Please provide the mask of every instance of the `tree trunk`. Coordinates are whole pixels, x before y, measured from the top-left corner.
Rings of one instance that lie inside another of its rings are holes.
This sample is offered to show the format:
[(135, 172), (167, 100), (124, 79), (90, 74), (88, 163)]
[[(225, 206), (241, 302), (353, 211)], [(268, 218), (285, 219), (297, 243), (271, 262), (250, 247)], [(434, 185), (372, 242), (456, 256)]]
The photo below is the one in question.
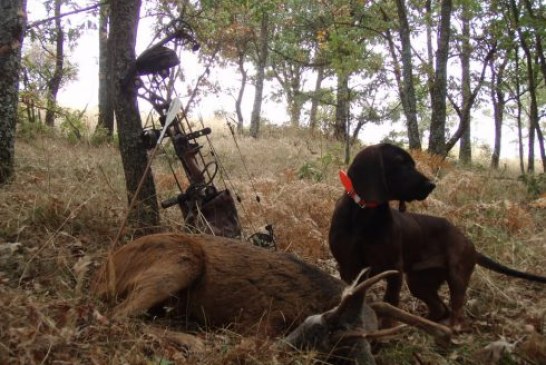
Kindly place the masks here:
[(399, 89), (405, 116), (406, 116), (409, 145), (410, 149), (421, 150), (421, 144), (417, 116), (416, 98), (413, 80), (413, 68), (411, 50), (410, 29), (407, 17), (406, 5), (404, 0), (397, 0), (396, 3), (399, 20), (399, 29), (402, 51), (401, 50), (402, 66), (402, 71), (403, 75)]
[(289, 122), (292, 127), (299, 127), (301, 114), (301, 110), (303, 105), (303, 97), (301, 89), (301, 70), (302, 66), (294, 63), (288, 60), (285, 60), (278, 63), (272, 63), (272, 71), (275, 77), (281, 86), (285, 96), (287, 105), (287, 112), (290, 119)]
[(257, 53), (257, 71), (255, 87), (255, 96), (251, 115), (250, 128), (250, 135), (255, 138), (258, 138), (260, 126), (262, 100), (263, 96), (263, 91), (265, 76), (265, 70), (267, 65), (268, 53), (269, 31), (269, 15), (264, 11), (262, 14), (261, 27), (259, 38), (259, 49)]
[[(544, 52), (542, 44), (542, 38), (538, 32), (537, 32), (535, 36), (536, 46), (539, 63), (540, 68), (544, 77), (546, 77), (546, 59), (544, 55)], [(540, 127), (539, 120), (537, 120), (536, 125), (538, 140), (540, 149), (542, 165), (543, 165), (543, 171), (546, 172), (546, 153), (544, 143), (544, 137), (542, 131)]]
[(324, 74), (325, 74), (323, 65), (317, 68), (317, 77), (314, 90), (313, 95), (311, 102), (309, 125), (312, 134), (314, 133), (317, 127), (317, 121), (318, 107), (320, 103), (321, 99), (321, 94), (322, 82), (324, 79)]
[[(472, 150), (470, 121), (464, 123), (468, 126), (464, 130), (461, 137), (459, 147), (459, 161), (467, 165), (471, 163), (472, 155), (471, 148)], [(467, 115), (467, 118), (470, 119), (470, 115)]]
[(470, 58), (472, 50), (470, 43), (470, 16), (467, 4), (463, 3), (462, 6), (462, 40), (460, 60), (461, 60), (461, 77), (462, 109), (469, 112), (462, 113), (460, 121), (462, 125), (463, 131), (460, 141), (459, 148), (459, 160), (465, 164), (469, 164), (472, 158), (471, 147), (471, 130), (470, 119), (471, 121), (470, 106), (472, 95), (470, 81)]
[(17, 119), (18, 99), (19, 79), (21, 64), (21, 51), (26, 25), (26, 0), (6, 0), (2, 2), (0, 14), (0, 186), (6, 184), (11, 181), (14, 173), (14, 151), (16, 124)]
[[(542, 43), (542, 27), (536, 24), (541, 24), (541, 20), (530, 23), (533, 25), (535, 33), (535, 42), (536, 50), (540, 67), (543, 77), (546, 81), (546, 60)], [(546, 173), (546, 154), (544, 144), (544, 137), (541, 129), (537, 119), (535, 127), (537, 132), (537, 135), (539, 144), (543, 169)], [(525, 0), (525, 5), (532, 19), (535, 20), (537, 19), (535, 12), (530, 1), (529, 0)]]
[(471, 111), (480, 90), (484, 82), (487, 68), (497, 51), (497, 45), (493, 43), (484, 59), (480, 75), (477, 79), (475, 88), (471, 90), (471, 75), (470, 71), (471, 59), (471, 55), (474, 51), (470, 44), (470, 24), (471, 16), (467, 5), (463, 5), (462, 25), (462, 50), (460, 55), (461, 63), (461, 107), (458, 107), (454, 102), (452, 103), (459, 117), (459, 125), (456, 131), (453, 135), (446, 143), (446, 155), (451, 150), (456, 143), (460, 140), (460, 148), (459, 159), (464, 163), (471, 163), (471, 134), (470, 129)]
[(61, 22), (61, 12), (62, 0), (55, 0), (54, 8), (55, 24), (55, 43), (56, 41), (55, 68), (52, 78), (48, 81), (47, 102), (47, 106), (45, 118), (45, 124), (51, 127), (54, 126), (55, 118), (57, 114), (57, 96), (63, 76), (64, 52), (64, 33)]
[(534, 68), (533, 66), (534, 62), (532, 54), (525, 37), (518, 24), (518, 32), (520, 43), (525, 55), (527, 75), (527, 85), (530, 99), (529, 112), (529, 126), (528, 149), (528, 161), (527, 170), (530, 174), (535, 171), (534, 162), (535, 157), (534, 154), (534, 149), (536, 126), (538, 123), (538, 108), (536, 90), (536, 84)]
[[(111, 25), (108, 41), (109, 65), (112, 82), (110, 86), (114, 96), (114, 108), (118, 131), (120, 151), (125, 175), (128, 199), (129, 203), (136, 192), (139, 182), (143, 177), (147, 163), (147, 153), (140, 138), (142, 128), (137, 101), (137, 94), (133, 84), (135, 75), (135, 48), (140, 8), (141, 4), (140, 0), (127, 0), (111, 2), (110, 27)], [(159, 224), (158, 206), (153, 178), (151, 173), (144, 178), (144, 182), (136, 203), (134, 211), (130, 212), (130, 222), (139, 228), (143, 228), (141, 234), (150, 230), (145, 228), (153, 228)]]
[(349, 76), (341, 71), (337, 76), (336, 108), (335, 115), (335, 122), (333, 130), (333, 137), (339, 141), (346, 141), (349, 136), (349, 124), (350, 110), (349, 89), (348, 84), (349, 80)]
[[(468, 53), (465, 61), (463, 62), (461, 67), (463, 76), (462, 79), (462, 104), (460, 107), (450, 98), (451, 102), (459, 117), (459, 124), (457, 129), (453, 135), (445, 144), (445, 149), (447, 155), (450, 151), (465, 133), (470, 140), (470, 129), (471, 111), (479, 91), (483, 84), (488, 64), (496, 52), (496, 46), (490, 49), (483, 62), (482, 69), (480, 76), (478, 77), (476, 86), (471, 92), (470, 87), (470, 50)], [(467, 146), (462, 146), (461, 149), (470, 148), (470, 144)], [(467, 157), (470, 158), (470, 152), (466, 152), (468, 153)], [(466, 142), (462, 141), (462, 145)], [(466, 162), (470, 162), (469, 158)]]
[(431, 120), (429, 140), (429, 152), (444, 156), (447, 154), (445, 141), (446, 119), (447, 74), (447, 64), (449, 53), (450, 27), (452, 8), (452, 0), (441, 0), (440, 21), (438, 33), (438, 45), (436, 53), (435, 74), (433, 82), (430, 89), (431, 103)]
[[(523, 141), (522, 124), (522, 112), (521, 91), (521, 87), (520, 83), (519, 72), (515, 72), (515, 88), (516, 86), (515, 94), (517, 105), (517, 113), (516, 117), (518, 134), (518, 150), (520, 170), (521, 174), (525, 174), (524, 157)], [(515, 53), (515, 70), (519, 70), (519, 52), (517, 47)]]
[(244, 124), (244, 120), (242, 111), (242, 107), (241, 107), (247, 80), (247, 72), (244, 67), (244, 53), (240, 53), (238, 59), (238, 65), (241, 76), (241, 81), (239, 91), (235, 102), (235, 106), (237, 117), (237, 131), (242, 134)]
[(491, 167), (498, 170), (500, 161), (502, 134), (502, 127), (504, 116), (504, 110), (506, 103), (505, 95), (502, 85), (504, 81), (504, 71), (508, 62), (510, 52), (508, 51), (504, 60), (499, 66), (497, 70), (493, 61), (490, 65), (491, 75), (491, 98), (493, 107), (495, 130), (493, 153), (491, 159)]
[(528, 131), (529, 129), (528, 140), (528, 146), (527, 144), (528, 149), (527, 170), (528, 173), (534, 173), (535, 169), (535, 156), (534, 152), (535, 146), (535, 130), (534, 125), (532, 120), (533, 116), (529, 116), (529, 124)]
[(102, 128), (106, 130), (108, 136), (112, 136), (114, 129), (114, 113), (112, 99), (109, 88), (110, 82), (110, 78), (108, 72), (108, 53), (107, 49), (108, 43), (108, 33), (109, 5), (105, 3), (100, 4), (99, 17), (99, 75), (98, 98), (98, 118), (97, 129)]
[(288, 102), (289, 110), (288, 110), (290, 118), (290, 125), (293, 127), (299, 127), (300, 123), (301, 114), (303, 105), (303, 97), (301, 87), (301, 66), (297, 65), (290, 65), (290, 76), (288, 82), (288, 89), (286, 95), (290, 95)]
[[(34, 103), (34, 97), (32, 96), (27, 98), (21, 99), (21, 103), (25, 105), (26, 109), (27, 119), (29, 123), (36, 123), (36, 109)], [(31, 86), (28, 74), (28, 70), (23, 67), (20, 77), (22, 77), (22, 82), (24, 90), (31, 91), (32, 86)]]
[[(535, 135), (537, 136), (543, 165), (543, 170), (546, 171), (546, 153), (544, 143), (544, 137), (540, 128), (538, 111), (537, 94), (537, 84), (535, 66), (538, 67), (538, 63), (541, 56), (539, 55), (534, 56), (527, 42), (527, 39), (519, 24), (520, 16), (519, 10), (514, 0), (510, 0), (510, 5), (514, 18), (517, 31), (521, 46), (525, 54), (527, 67), (528, 89), (530, 97), (528, 151), (528, 162), (527, 171), (531, 173), (535, 171), (534, 164), (535, 157), (534, 152)], [(535, 17), (529, 2), (525, 2), (526, 6), (530, 13), (531, 17)], [(537, 51), (543, 49), (540, 43)]]

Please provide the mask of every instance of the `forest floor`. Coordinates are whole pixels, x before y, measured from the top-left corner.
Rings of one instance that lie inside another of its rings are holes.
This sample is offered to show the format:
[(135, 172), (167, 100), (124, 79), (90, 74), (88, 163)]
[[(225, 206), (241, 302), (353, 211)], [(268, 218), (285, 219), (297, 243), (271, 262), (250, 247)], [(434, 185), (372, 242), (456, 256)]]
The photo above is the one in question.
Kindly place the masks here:
[[(12, 184), (0, 188), (0, 364), (310, 364), (319, 363), (314, 353), (282, 353), (275, 349), (274, 340), (260, 337), (243, 337), (226, 329), (213, 329), (187, 333), (165, 329), (142, 318), (114, 322), (106, 316), (107, 307), (88, 292), (90, 279), (101, 264), (127, 212), (124, 177), (118, 150), (110, 145), (93, 146), (87, 142), (71, 142), (52, 133), (26, 131), (16, 140), (16, 176)], [(343, 168), (342, 147), (325, 139), (282, 128), (266, 129), (261, 140), (238, 136), (238, 149), (226, 128), (216, 128), (212, 136), (215, 149), (229, 175), (228, 185), (241, 199), (240, 216), (246, 235), (267, 223), (273, 223), (279, 249), (291, 252), (333, 274), (337, 271), (326, 244), (332, 208), (343, 190), (337, 180), (337, 169)], [(425, 202), (409, 204), (408, 210), (443, 216), (462, 228), (481, 251), (503, 263), (521, 270), (546, 275), (546, 205), (540, 196), (545, 193), (546, 183), (538, 176), (524, 183), (509, 168), (496, 172), (478, 165), (463, 168), (420, 154), (415, 156), (419, 168), (436, 179), (438, 187)], [(439, 351), (430, 337), (412, 329), (378, 344), (375, 354), (378, 364), (546, 364), (546, 287), (507, 277), (478, 268), (471, 281), (466, 308), (468, 329), (454, 337), (450, 349)], [(153, 166), (159, 200), (176, 194), (176, 185), (168, 166), (169, 148), (167, 152), (158, 156)], [(177, 231), (182, 229), (180, 213), (176, 207), (161, 212), (162, 230)], [(425, 308), (404, 289), (401, 306), (412, 313), (425, 314)]]

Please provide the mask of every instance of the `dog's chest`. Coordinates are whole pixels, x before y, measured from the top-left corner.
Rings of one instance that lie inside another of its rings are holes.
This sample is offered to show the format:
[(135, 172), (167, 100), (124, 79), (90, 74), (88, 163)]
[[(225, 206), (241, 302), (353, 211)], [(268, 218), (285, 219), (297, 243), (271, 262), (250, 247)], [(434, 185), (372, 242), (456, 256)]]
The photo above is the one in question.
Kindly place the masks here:
[(366, 266), (370, 266), (374, 268), (382, 268), (386, 269), (391, 268), (397, 268), (401, 267), (402, 261), (401, 252), (401, 248), (398, 240), (389, 239), (390, 235), (377, 235), (364, 233), (357, 236), (354, 246), (358, 248), (358, 252), (357, 255), (362, 258)]

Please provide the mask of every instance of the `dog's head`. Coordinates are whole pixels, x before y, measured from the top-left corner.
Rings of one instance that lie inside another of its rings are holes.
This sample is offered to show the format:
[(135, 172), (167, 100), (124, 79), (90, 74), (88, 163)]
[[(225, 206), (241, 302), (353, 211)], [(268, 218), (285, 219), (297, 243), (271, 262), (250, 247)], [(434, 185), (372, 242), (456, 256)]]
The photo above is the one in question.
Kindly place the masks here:
[(409, 201), (424, 200), (432, 191), (435, 187), (434, 183), (415, 168), (415, 161), (406, 151), (399, 147), (385, 143), (367, 147), (360, 151), (355, 157), (349, 168), (347, 173), (352, 182), (355, 192), (365, 201), (381, 203), (391, 200)]

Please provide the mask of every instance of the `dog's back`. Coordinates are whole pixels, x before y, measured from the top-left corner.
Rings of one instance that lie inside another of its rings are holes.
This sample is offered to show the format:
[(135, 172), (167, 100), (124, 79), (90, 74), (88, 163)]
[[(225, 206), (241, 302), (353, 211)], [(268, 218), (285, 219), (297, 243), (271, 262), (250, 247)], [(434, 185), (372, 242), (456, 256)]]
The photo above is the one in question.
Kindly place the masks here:
[(417, 271), (432, 268), (448, 268), (455, 264), (461, 269), (472, 271), (476, 263), (477, 255), (474, 245), (463, 233), (445, 218), (423, 214), (413, 213), (401, 213), (391, 208), (393, 218), (397, 225), (404, 228), (398, 229), (401, 236), (401, 246), (405, 272)]
[[(472, 268), (476, 261), (476, 254), (473, 243), (465, 237), (463, 233), (444, 218), (424, 214), (410, 213), (402, 213), (395, 209), (386, 206), (365, 210), (359, 207), (349, 198), (343, 196), (338, 202), (332, 219), (329, 238), (330, 248), (339, 265), (342, 278), (349, 284), (363, 268), (369, 266), (375, 268), (377, 272), (390, 269), (400, 269), (402, 264), (405, 272), (435, 267), (446, 267), (448, 260), (453, 257), (458, 258), (464, 257)], [(387, 210), (384, 215), (376, 210)]]

